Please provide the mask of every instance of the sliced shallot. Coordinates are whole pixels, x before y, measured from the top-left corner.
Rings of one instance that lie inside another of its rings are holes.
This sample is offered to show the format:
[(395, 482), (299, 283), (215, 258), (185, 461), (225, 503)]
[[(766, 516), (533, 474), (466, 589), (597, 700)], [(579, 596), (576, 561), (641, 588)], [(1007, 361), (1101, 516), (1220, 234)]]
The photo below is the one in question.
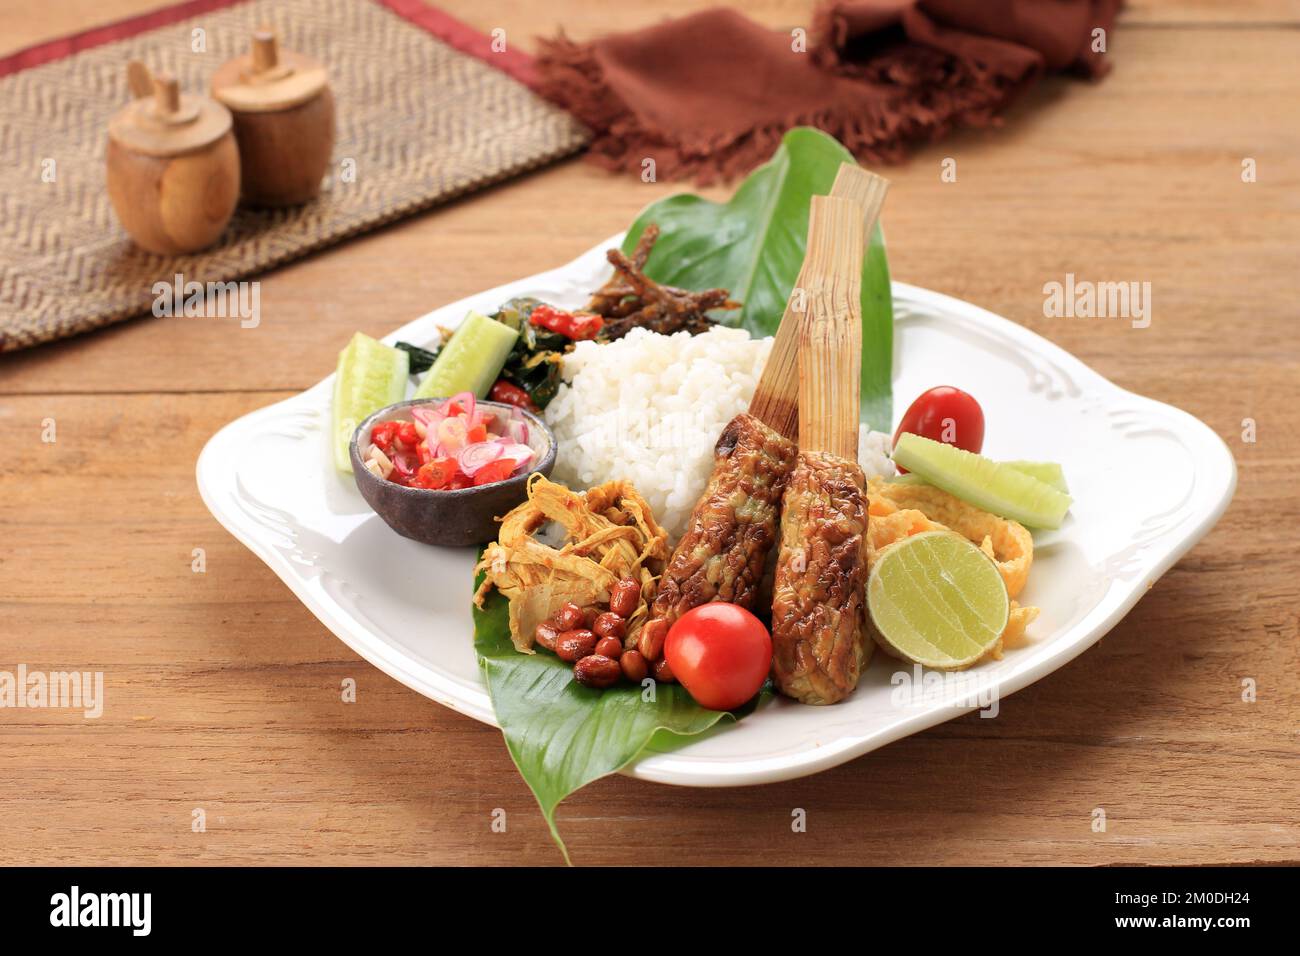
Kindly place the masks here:
[(463, 448), (457, 456), (457, 462), (462, 472), (466, 475), (472, 477), (484, 466), (502, 457), (506, 447), (493, 442), (484, 441), (469, 445)]
[(520, 443), (496, 445), (500, 450), (498, 457), (508, 458), (514, 461), (517, 468), (530, 462), (536, 454), (530, 446)]
[(437, 442), (440, 447), (439, 454), (445, 449), (449, 454), (456, 454), (466, 445), (467, 429), (465, 421), (460, 418), (446, 418), (437, 426), (436, 435)]

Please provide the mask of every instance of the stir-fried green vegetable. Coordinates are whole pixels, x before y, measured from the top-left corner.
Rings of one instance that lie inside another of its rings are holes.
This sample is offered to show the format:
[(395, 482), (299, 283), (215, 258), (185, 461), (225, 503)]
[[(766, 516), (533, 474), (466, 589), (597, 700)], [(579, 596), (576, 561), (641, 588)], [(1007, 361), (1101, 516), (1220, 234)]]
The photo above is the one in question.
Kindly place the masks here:
[(561, 358), (571, 341), (564, 336), (530, 324), (529, 319), (533, 310), (542, 301), (531, 297), (519, 297), (504, 303), (492, 317), (519, 332), (519, 337), (501, 372), (501, 377), (523, 389), (537, 408), (542, 409), (554, 398), (561, 382)]

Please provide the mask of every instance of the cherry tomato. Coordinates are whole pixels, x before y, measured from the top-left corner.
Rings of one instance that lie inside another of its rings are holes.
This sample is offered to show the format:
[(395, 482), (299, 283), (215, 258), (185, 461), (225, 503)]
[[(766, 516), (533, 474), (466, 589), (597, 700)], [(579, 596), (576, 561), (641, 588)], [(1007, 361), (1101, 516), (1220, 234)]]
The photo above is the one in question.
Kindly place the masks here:
[(474, 475), (473, 484), (477, 486), (503, 480), (511, 475), (515, 469), (516, 465), (514, 459), (502, 458), (481, 467)]
[(528, 410), (534, 410), (534, 406), (527, 392), (522, 388), (504, 379), (498, 379), (489, 392), (488, 398), (493, 401), (516, 406)]
[(678, 619), (668, 633), (664, 647), (664, 657), (672, 673), (698, 703), (707, 708), (718, 710), (732, 710), (744, 704), (758, 692), (770, 670), (772, 655), (772, 641), (766, 628), (754, 615), (737, 605), (724, 602), (712, 602), (692, 609)]
[[(975, 453), (981, 452), (984, 435), (984, 417), (981, 407), (975, 398), (962, 390), (949, 386), (938, 386), (925, 391), (913, 402), (904, 415), (893, 437), (895, 444), (902, 433), (910, 433), (941, 442)], [(906, 473), (906, 469), (899, 467), (899, 473)]]

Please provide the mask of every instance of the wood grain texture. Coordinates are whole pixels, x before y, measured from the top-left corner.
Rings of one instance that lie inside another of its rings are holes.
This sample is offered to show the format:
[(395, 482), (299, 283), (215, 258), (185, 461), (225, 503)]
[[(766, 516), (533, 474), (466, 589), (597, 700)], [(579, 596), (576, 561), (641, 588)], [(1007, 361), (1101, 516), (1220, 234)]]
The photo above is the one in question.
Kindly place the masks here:
[[(961, 718), (809, 779), (749, 789), (689, 791), (613, 777), (564, 803), (558, 817), (577, 863), (1214, 863), (1300, 860), (1300, 561), (1297, 557), (1300, 341), (1296, 317), (1300, 167), (1300, 12), (1294, 2), (1133, 1), (1110, 41), (1117, 68), (1100, 85), (1051, 80), (1017, 108), (1001, 130), (961, 134), (886, 172), (893, 184), (883, 221), (895, 276), (981, 304), (1052, 339), (1121, 385), (1190, 410), (1226, 439), (1240, 466), (1238, 495), (1222, 522), (1094, 650), (1002, 703), (998, 719)], [(612, 176), (574, 160), (263, 276), (261, 326), (242, 330), (234, 320), (145, 319), (0, 360), (0, 669), (103, 669), (109, 705), (96, 722), (62, 710), (0, 710), (0, 833), (15, 863), (556, 863), (559, 858), (497, 732), (435, 705), (371, 668), (330, 635), (265, 567), (209, 517), (194, 488), (193, 463), (206, 438), (231, 419), (318, 381), (354, 329), (380, 334), (448, 300), (562, 263), (630, 222), (641, 206), (680, 187)], [(683, 0), (642, 8), (580, 0), (534, 5), (485, 0), (443, 6), (483, 30), (500, 25), (521, 42), (560, 23), (580, 38), (696, 7)], [(1071, 271), (1083, 279), (1152, 281), (1152, 326), (1042, 317), (1042, 285)], [(157, 6), (136, 0), (23, 2), (0, 9), (0, 41), (9, 49)], [(810, 4), (756, 0), (744, 9), (773, 27), (799, 23)], [(358, 681), (356, 704), (339, 700), (344, 677)], [(792, 809), (807, 810), (808, 832), (791, 833)], [(1245, 157), (1257, 160), (1258, 183), (1240, 181)], [(957, 182), (939, 180), (943, 158), (957, 160)], [(192, 548), (205, 548), (207, 573), (191, 572)], [(191, 832), (192, 809), (207, 811), (207, 833)], [(496, 807), (508, 811), (507, 833), (489, 829)], [(1258, 441), (1241, 441), (1243, 418), (1257, 421)], [(57, 443), (39, 440), (45, 418), (57, 422)], [(1255, 679), (1258, 701), (1242, 702), (1242, 679)], [(1095, 807), (1107, 811), (1106, 833), (1090, 830)]]

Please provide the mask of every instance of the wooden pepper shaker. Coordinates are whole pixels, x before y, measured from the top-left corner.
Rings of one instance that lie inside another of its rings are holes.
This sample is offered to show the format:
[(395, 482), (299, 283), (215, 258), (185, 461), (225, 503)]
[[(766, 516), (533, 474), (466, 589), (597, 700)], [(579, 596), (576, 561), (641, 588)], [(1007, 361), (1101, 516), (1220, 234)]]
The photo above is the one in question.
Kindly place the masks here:
[(240, 186), (240, 169), (229, 110), (206, 97), (181, 94), (176, 79), (166, 73), (151, 77), (142, 64), (133, 61), (127, 70), (135, 100), (109, 120), (107, 156), (107, 188), (115, 213), (135, 242), (147, 251), (167, 255), (195, 252), (212, 244), (222, 234), (237, 204)]
[(293, 51), (280, 49), (275, 35), (267, 29), (254, 32), (250, 53), (221, 65), (212, 79), (212, 94), (233, 113), (235, 132), (242, 164), (243, 200), (255, 206), (280, 206), (298, 204), (314, 198), (320, 191), (322, 178), (331, 159), (335, 134), (335, 108), (326, 70), (320, 62)]

